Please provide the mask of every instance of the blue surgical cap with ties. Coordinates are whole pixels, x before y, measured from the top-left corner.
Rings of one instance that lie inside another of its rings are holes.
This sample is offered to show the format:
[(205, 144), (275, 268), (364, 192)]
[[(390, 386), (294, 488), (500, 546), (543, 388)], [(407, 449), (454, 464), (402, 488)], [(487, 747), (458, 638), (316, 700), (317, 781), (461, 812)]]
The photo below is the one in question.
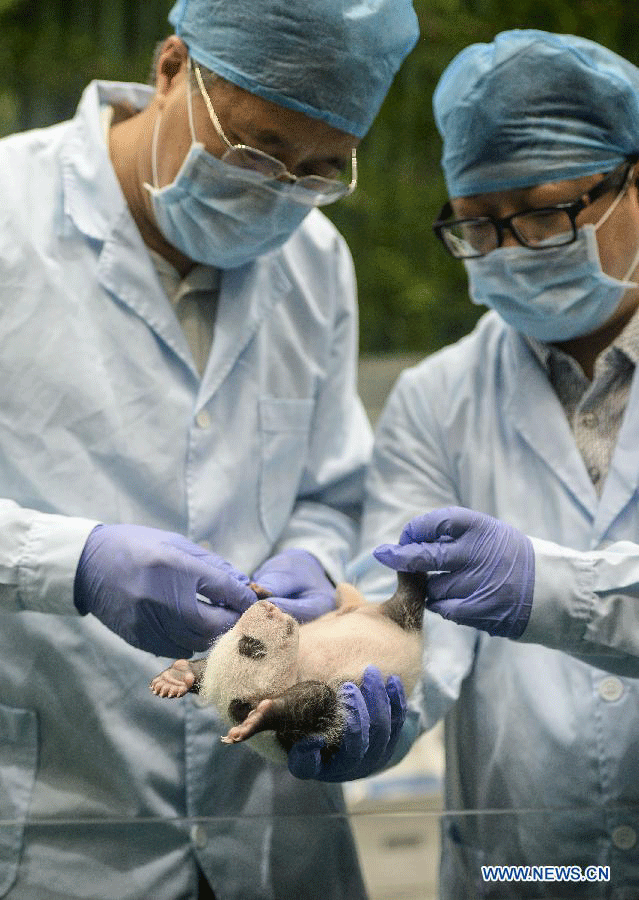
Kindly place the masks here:
[(418, 39), (418, 24), (411, 0), (178, 0), (169, 14), (169, 20), (196, 61), (236, 85), (267, 100), (324, 121), (336, 128), (360, 138), (366, 134), (381, 105), (396, 72)]
[(491, 44), (473, 44), (460, 53), (444, 71), (433, 98), (435, 119), (444, 143), (442, 164), (450, 197), (460, 197), (576, 178), (608, 171), (639, 150), (639, 69), (605, 47), (584, 38), (532, 30), (515, 30), (499, 33)]

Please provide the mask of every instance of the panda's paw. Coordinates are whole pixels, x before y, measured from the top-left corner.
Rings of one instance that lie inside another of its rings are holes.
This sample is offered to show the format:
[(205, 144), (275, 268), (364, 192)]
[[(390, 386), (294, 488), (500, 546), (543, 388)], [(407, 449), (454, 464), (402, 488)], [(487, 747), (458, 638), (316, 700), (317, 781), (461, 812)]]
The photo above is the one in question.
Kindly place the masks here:
[(149, 685), (151, 691), (158, 696), (164, 698), (172, 698), (181, 697), (193, 689), (196, 681), (196, 674), (188, 660), (181, 659), (176, 661), (167, 669), (152, 679)]

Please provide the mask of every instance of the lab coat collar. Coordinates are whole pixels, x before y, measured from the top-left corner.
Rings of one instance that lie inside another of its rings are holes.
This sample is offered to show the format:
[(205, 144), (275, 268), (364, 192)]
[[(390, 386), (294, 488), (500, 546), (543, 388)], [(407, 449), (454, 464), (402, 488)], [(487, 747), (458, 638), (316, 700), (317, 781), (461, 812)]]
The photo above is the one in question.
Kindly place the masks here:
[(636, 448), (639, 444), (639, 382), (636, 368), (634, 374), (626, 412), (612, 457), (602, 496), (598, 498), (576, 444), (568, 422), (539, 359), (533, 352), (526, 340), (513, 329), (509, 329), (506, 381), (508, 414), (520, 434), (565, 485), (575, 499), (586, 511), (592, 522), (591, 545), (594, 549), (607, 541), (606, 536), (639, 487), (639, 471), (636, 465)]
[(544, 460), (555, 477), (562, 481), (578, 503), (585, 509), (590, 518), (594, 521), (599, 501), (561, 405), (550, 383), (546, 372), (524, 337), (507, 325), (504, 382), (506, 394), (506, 407), (509, 418), (519, 433), (540, 458)]
[(105, 82), (93, 81), (88, 85), (83, 94), (68, 137), (61, 151), (63, 173), (64, 211), (82, 233), (96, 240), (105, 240), (114, 224), (128, 207), (110, 159), (104, 136), (101, 112), (105, 105), (126, 104), (138, 109), (144, 108), (153, 96), (153, 89), (147, 86), (129, 83)]
[[(286, 299), (292, 288), (277, 251), (237, 269), (222, 271), (213, 342), (208, 362), (199, 389), (196, 412), (206, 404), (218, 389), (270, 310), (278, 303)], [(185, 364), (196, 381), (200, 381), (186, 338), (167, 296), (127, 208), (113, 226), (100, 254), (99, 277), (101, 284), (122, 302), (126, 304), (147, 322), (164, 342)], [(157, 284), (157, 291), (150, 290), (150, 284)]]
[(637, 448), (639, 444), (639, 382), (635, 366), (627, 406), (610, 463), (609, 469), (596, 517), (595, 528), (599, 544), (605, 537), (606, 533), (636, 493), (639, 486), (639, 471), (637, 467)]
[[(83, 234), (102, 243), (98, 276), (103, 287), (144, 319), (170, 349), (181, 359), (196, 380), (200, 380), (184, 335), (132, 217), (111, 163), (102, 128), (100, 110), (105, 104), (126, 103), (140, 109), (148, 103), (153, 93), (152, 89), (142, 85), (101, 82), (92, 82), (84, 92), (71, 132), (63, 150), (64, 190), (65, 211)], [(287, 297), (292, 287), (281, 260), (281, 251), (274, 251), (240, 268), (222, 272), (213, 346), (198, 396), (198, 407), (202, 407), (219, 387), (269, 311)]]
[(198, 402), (203, 406), (218, 389), (241, 354), (254, 336), (259, 326), (275, 306), (286, 300), (292, 289), (292, 284), (284, 269), (279, 251), (274, 251), (242, 267), (222, 271), (213, 343), (201, 388)]
[(101, 112), (106, 105), (125, 103), (139, 110), (147, 105), (153, 94), (152, 89), (142, 85), (93, 81), (85, 90), (61, 153), (65, 213), (78, 230), (88, 238), (101, 243), (98, 267), (98, 277), (102, 287), (144, 319), (162, 340), (183, 362), (197, 376), (185, 336), (176, 319), (128, 206), (111, 162), (104, 133)]
[[(631, 499), (639, 486), (639, 472), (636, 465), (636, 448), (639, 444), (639, 386), (636, 375), (636, 368), (639, 361), (639, 310), (634, 315), (613, 343), (603, 353), (620, 353), (635, 366), (635, 370), (626, 410), (613, 452), (601, 497), (596, 508), (593, 536), (593, 546), (598, 546), (605, 538), (606, 533)], [(524, 338), (548, 373), (552, 357), (564, 354), (561, 350), (529, 338)]]

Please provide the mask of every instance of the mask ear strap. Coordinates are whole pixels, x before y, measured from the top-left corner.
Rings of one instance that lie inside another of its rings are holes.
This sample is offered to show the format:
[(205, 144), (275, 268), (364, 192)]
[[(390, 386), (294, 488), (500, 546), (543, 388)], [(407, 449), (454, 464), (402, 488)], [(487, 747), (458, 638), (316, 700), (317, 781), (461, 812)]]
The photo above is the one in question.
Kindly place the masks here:
[[(596, 225), (594, 229), (598, 229), (609, 217), (616, 208), (632, 183), (636, 167), (636, 163), (630, 167), (623, 186), (614, 201), (603, 216)], [(620, 280), (622, 283), (633, 284), (629, 279), (639, 263), (639, 246), (628, 269), (625, 274)]]
[(190, 53), (187, 58), (187, 105), (189, 125), (192, 141), (193, 143), (197, 143), (197, 141), (194, 124), (192, 105), (191, 76), (192, 68)]
[[(159, 129), (161, 115), (158, 111), (154, 125), (151, 149), (151, 159), (153, 186), (154, 189), (159, 189), (159, 183), (157, 163), (157, 152)], [(192, 106), (192, 102), (190, 86), (191, 82), (191, 58), (189, 54), (187, 58), (187, 76), (186, 80), (187, 86), (187, 105), (189, 125), (193, 143), (196, 143)], [(144, 186), (147, 190), (151, 187), (145, 183)]]
[[(637, 284), (634, 282), (630, 282), (631, 275), (639, 264), (639, 247), (638, 247), (634, 257), (627, 271), (620, 281), (630, 284)], [(629, 187), (633, 182), (636, 166), (638, 164), (634, 163), (629, 172), (621, 194), (625, 194)], [(639, 283), (635, 286), (639, 287)]]
[(636, 166), (636, 162), (629, 169), (622, 187), (615, 199), (599, 221), (595, 224), (595, 230), (598, 230), (601, 225), (603, 225), (612, 214), (619, 204), (625, 195), (632, 181), (632, 180)]
[(639, 246), (637, 251), (626, 273), (621, 280), (623, 282), (629, 285), (634, 285), (639, 287), (639, 283), (630, 281), (631, 276), (634, 271), (639, 264)]
[(158, 112), (154, 125), (151, 149), (151, 160), (153, 184), (154, 188), (158, 189), (157, 149), (160, 119), (160, 113)]

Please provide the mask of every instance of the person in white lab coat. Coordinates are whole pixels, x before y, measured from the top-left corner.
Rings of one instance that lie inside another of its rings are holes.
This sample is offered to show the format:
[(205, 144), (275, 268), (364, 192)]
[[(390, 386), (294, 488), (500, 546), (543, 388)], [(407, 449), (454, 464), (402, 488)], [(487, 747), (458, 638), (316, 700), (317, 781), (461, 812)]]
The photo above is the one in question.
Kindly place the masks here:
[[(421, 731), (445, 717), (447, 809), (442, 831), (441, 898), (629, 898), (639, 896), (639, 391), (636, 374), (639, 351), (639, 69), (603, 47), (577, 37), (526, 30), (500, 33), (492, 43), (471, 45), (443, 73), (434, 97), (435, 116), (444, 141), (443, 166), (450, 197), (435, 226), (448, 251), (466, 263), (472, 302), (491, 306), (471, 334), (401, 375), (380, 420), (367, 488), (358, 584), (368, 596), (385, 595), (393, 575), (368, 555), (395, 569), (428, 572), (424, 676), (414, 699), (410, 721)], [(482, 865), (567, 866), (566, 871), (522, 870), (514, 880), (492, 880)]]
[[(0, 897), (48, 900), (68, 898), (267, 900), (365, 897), (339, 787), (299, 781), (244, 748), (223, 747), (215, 715), (191, 702), (161, 702), (148, 691), (148, 680), (166, 664), (156, 657), (203, 651), (256, 597), (248, 585), (253, 576), (302, 621), (329, 608), (354, 539), (371, 434), (356, 389), (357, 321), (353, 268), (345, 243), (316, 207), (350, 193), (356, 182), (356, 146), (371, 124), (396, 71), (418, 36), (411, 2), (337, 3), (180, 0), (169, 16), (176, 31), (159, 50), (155, 86), (92, 82), (73, 121), (4, 139), (0, 152), (0, 617)], [(383, 752), (366, 760), (367, 712), (360, 723), (363, 770), (383, 765), (395, 737), (388, 728)], [(375, 727), (375, 702), (360, 695)]]

